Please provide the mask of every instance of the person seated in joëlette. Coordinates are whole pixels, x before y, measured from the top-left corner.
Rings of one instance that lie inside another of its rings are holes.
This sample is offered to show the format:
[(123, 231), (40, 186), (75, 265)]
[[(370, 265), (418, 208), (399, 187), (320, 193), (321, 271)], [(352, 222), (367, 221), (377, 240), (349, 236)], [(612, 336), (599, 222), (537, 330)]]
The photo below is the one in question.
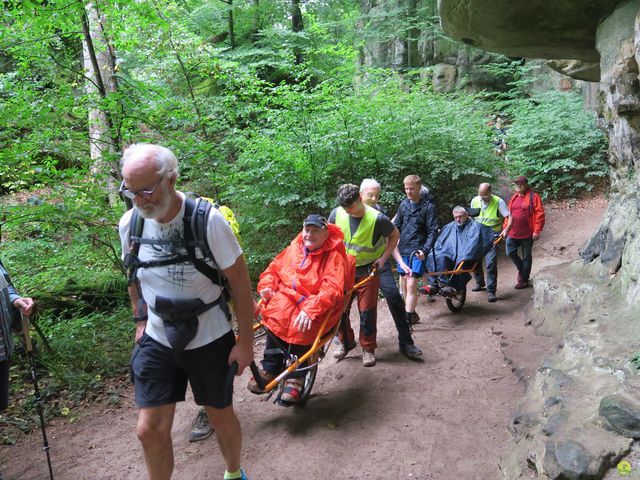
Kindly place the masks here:
[[(304, 219), (302, 231), (295, 238), (270, 264), (260, 277), (257, 290), (265, 304), (262, 311), (262, 322), (268, 332), (260, 374), (265, 385), (271, 381), (286, 368), (286, 354), (301, 356), (310, 349), (326, 316), (331, 315), (323, 332), (329, 332), (340, 319), (344, 301), (345, 285), (349, 282), (350, 264), (343, 242), (343, 233), (336, 225), (330, 224), (321, 215), (313, 214)], [(297, 403), (302, 389), (305, 371), (295, 371), (287, 378), (279, 401), (285, 405)], [(246, 386), (252, 393), (263, 393), (253, 377)]]

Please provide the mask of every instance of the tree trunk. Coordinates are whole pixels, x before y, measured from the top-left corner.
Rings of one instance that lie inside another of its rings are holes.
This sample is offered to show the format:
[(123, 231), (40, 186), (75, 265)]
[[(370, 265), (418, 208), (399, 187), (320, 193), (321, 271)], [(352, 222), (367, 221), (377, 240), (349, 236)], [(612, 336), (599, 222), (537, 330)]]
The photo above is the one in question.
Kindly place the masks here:
[(418, 0), (409, 0), (407, 6), (407, 20), (411, 26), (410, 27), (407, 33), (406, 46), (405, 50), (406, 54), (406, 59), (405, 66), (409, 68), (420, 66), (420, 58), (418, 44), (420, 33), (420, 29), (416, 26), (418, 21), (417, 14), (417, 10)]
[(115, 166), (113, 162), (120, 148), (118, 140), (113, 137), (111, 116), (104, 106), (104, 101), (108, 95), (117, 91), (117, 83), (115, 75), (115, 55), (105, 36), (103, 21), (96, 5), (88, 3), (82, 16), (83, 34), (83, 61), (87, 76), (90, 80), (86, 82), (85, 88), (92, 105), (89, 111), (89, 133), (91, 166), (90, 170), (93, 178), (104, 178), (106, 183), (105, 187), (110, 194), (115, 194), (114, 170)]
[[(291, 0), (291, 10), (292, 32), (301, 32), (304, 30), (304, 26), (302, 14), (300, 6), (300, 0)], [(303, 62), (303, 58), (302, 54), (298, 48), (294, 48), (295, 62), (296, 64), (300, 64)]]
[(251, 3), (252, 3), (253, 13), (251, 33), (251, 40), (254, 44), (257, 40), (257, 36), (261, 26), (260, 9), (260, 4), (259, 0), (252, 0)]
[(234, 28), (233, 5), (233, 0), (228, 0), (229, 9), (228, 16), (228, 29), (229, 33), (230, 45), (231, 49), (235, 49), (236, 47), (235, 33)]

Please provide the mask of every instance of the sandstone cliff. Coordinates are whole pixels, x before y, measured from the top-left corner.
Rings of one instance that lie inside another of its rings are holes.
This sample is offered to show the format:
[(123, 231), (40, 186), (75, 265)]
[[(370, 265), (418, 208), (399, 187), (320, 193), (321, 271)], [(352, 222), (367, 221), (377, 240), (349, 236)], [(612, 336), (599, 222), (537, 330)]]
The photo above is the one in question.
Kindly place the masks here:
[[(640, 375), (630, 359), (640, 348), (639, 303), (640, 293), (640, 196), (638, 188), (640, 173), (640, 89), (638, 64), (640, 60), (640, 0), (563, 1), (523, 0), (438, 0), (443, 29), (449, 35), (469, 45), (503, 54), (556, 60), (553, 68), (578, 78), (598, 81), (598, 124), (608, 134), (610, 143), (611, 187), (610, 205), (597, 230), (582, 251), (582, 259), (565, 269), (544, 272), (535, 279), (535, 308), (529, 323), (541, 334), (558, 338), (558, 351), (543, 363), (512, 419), (515, 447), (501, 464), (504, 477), (509, 479), (537, 477), (559, 479), (599, 479), (629, 451), (633, 440), (640, 438)], [(640, 473), (640, 465), (634, 465), (636, 474)]]

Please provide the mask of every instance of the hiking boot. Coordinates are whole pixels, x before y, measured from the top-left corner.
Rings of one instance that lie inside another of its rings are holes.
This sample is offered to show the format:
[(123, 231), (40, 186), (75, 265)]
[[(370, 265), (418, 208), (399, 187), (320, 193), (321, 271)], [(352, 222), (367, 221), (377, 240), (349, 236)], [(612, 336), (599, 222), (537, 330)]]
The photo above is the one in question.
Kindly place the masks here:
[(208, 419), (205, 409), (201, 408), (197, 415), (192, 423), (192, 429), (189, 436), (189, 442), (195, 442), (205, 440), (213, 434), (214, 430), (211, 426)]
[(400, 345), (400, 352), (405, 356), (411, 360), (420, 360), (423, 355), (423, 353), (421, 349), (413, 344), (409, 344), (405, 345)]
[(485, 290), (486, 287), (483, 285), (476, 285), (470, 290), (473, 292), (479, 292)]
[(362, 362), (364, 367), (371, 367), (375, 365), (376, 363), (376, 359), (374, 353), (363, 349), (362, 358)]
[(487, 296), (487, 300), (488, 302), (493, 303), (497, 301), (498, 299), (495, 293), (496, 292), (488, 292)]
[(517, 281), (515, 286), (513, 287), (516, 289), (523, 289), (527, 287), (528, 285), (528, 281), (523, 278), (519, 272), (517, 276)]
[[(253, 376), (252, 376), (247, 385), (248, 390), (255, 394), (260, 394), (265, 391), (260, 389), (257, 382)], [(260, 369), (259, 372), (261, 378), (264, 386), (265, 386), (269, 383), (274, 379), (276, 375), (269, 373), (264, 370)]]
[(420, 322), (420, 318), (416, 311), (412, 312), (407, 312), (409, 316), (409, 321), (410, 325), (414, 325)]
[(347, 349), (343, 343), (339, 343), (333, 353), (333, 358), (334, 358), (339, 361), (345, 358), (347, 354), (351, 349), (355, 348), (355, 344), (352, 345)]

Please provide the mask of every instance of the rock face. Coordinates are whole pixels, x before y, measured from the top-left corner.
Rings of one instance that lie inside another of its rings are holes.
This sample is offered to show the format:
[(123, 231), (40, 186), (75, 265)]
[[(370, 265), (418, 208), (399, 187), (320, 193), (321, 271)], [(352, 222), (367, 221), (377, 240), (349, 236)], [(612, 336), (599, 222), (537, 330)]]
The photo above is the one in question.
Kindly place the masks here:
[[(539, 334), (556, 337), (560, 346), (555, 354), (544, 361), (513, 416), (511, 429), (515, 440), (514, 449), (500, 463), (506, 479), (542, 478), (561, 479), (598, 479), (628, 451), (632, 442), (640, 433), (640, 375), (629, 359), (640, 350), (640, 200), (640, 24), (640, 0), (612, 1), (589, 1), (565, 0), (557, 2), (538, 0), (439, 0), (443, 27), (447, 33), (469, 44), (506, 54), (563, 60), (554, 64), (555, 69), (577, 76), (585, 62), (599, 62), (599, 83), (597, 114), (599, 126), (607, 132), (610, 142), (608, 161), (611, 166), (611, 193), (609, 207), (596, 232), (581, 252), (582, 261), (565, 268), (543, 272), (535, 277), (534, 314), (529, 321)], [(595, 79), (594, 69), (584, 71), (579, 74)]]
[(439, 0), (438, 5), (443, 27), (447, 34), (477, 48), (501, 53), (511, 56), (522, 56), (531, 58), (570, 59), (596, 62), (600, 59), (594, 43), (596, 29), (599, 21), (607, 16), (613, 11), (619, 0), (563, 0), (555, 2), (544, 0), (496, 0), (489, 2), (478, 0)]
[[(490, 73), (484, 66), (489, 63), (496, 60), (496, 56), (451, 40), (437, 33), (438, 28), (429, 25), (438, 14), (436, 0), (363, 0), (361, 4), (363, 19), (358, 27), (364, 40), (358, 60), (360, 65), (390, 68), (401, 71), (408, 68), (422, 68), (421, 79), (431, 78), (435, 90), (442, 93), (448, 93), (457, 88), (476, 91), (484, 89), (499, 90), (507, 90), (507, 79)], [(407, 29), (405, 26), (415, 23), (423, 26)], [(397, 32), (390, 25), (403, 25)], [(417, 18), (428, 20), (416, 22)]]

